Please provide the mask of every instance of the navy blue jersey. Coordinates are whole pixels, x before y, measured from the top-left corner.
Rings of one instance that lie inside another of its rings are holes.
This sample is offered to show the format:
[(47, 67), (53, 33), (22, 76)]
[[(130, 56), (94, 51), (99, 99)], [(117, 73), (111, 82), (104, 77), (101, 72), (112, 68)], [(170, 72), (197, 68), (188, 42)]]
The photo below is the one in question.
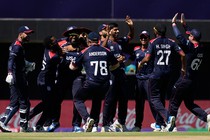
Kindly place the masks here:
[[(148, 79), (150, 74), (153, 70), (153, 61), (152, 58), (149, 62), (145, 63), (141, 69), (139, 70), (137, 70), (136, 75), (137, 78), (142, 79)], [(135, 47), (134, 48), (135, 59), (136, 65), (137, 67), (138, 65), (142, 60), (145, 56), (147, 52), (147, 49), (143, 50), (142, 51), (141, 46), (137, 46)]]
[(78, 66), (81, 64), (82, 64), (85, 70), (86, 74), (86, 79), (92, 81), (101, 83), (106, 82), (110, 79), (110, 73), (109, 66), (115, 64), (119, 63), (118, 62), (116, 59), (108, 49), (104, 47), (97, 45), (99, 46), (91, 46), (81, 51), (81, 53), (78, 57), (75, 62), (75, 65)]
[[(196, 43), (194, 44), (184, 37), (184, 36), (179, 30), (176, 25), (173, 25), (173, 30), (177, 39), (180, 43), (183, 50), (186, 56), (186, 73), (185, 78), (195, 79), (198, 75), (198, 71), (202, 62), (204, 55), (204, 48), (200, 43)], [(186, 25), (183, 26), (187, 34), (189, 35), (190, 27)]]
[(192, 43), (188, 40), (182, 35), (178, 35), (177, 38), (182, 45), (181, 46), (183, 50), (186, 55), (186, 77), (192, 79), (196, 78), (198, 76), (198, 72), (204, 56), (204, 47), (200, 44), (194, 44)]
[[(57, 40), (59, 46), (62, 48), (71, 44), (68, 40), (68, 38), (66, 37), (62, 38), (61, 38)], [(69, 62), (70, 61), (66, 59), (66, 54), (67, 53), (63, 54), (63, 57), (60, 65), (62, 65), (62, 69), (64, 69), (68, 70)]]
[[(68, 68), (69, 68), (70, 61), (71, 62), (75, 62), (77, 57), (78, 57), (80, 53), (75, 51), (73, 52), (74, 51), (66, 53), (65, 57), (66, 61), (67, 65), (68, 63)], [(75, 75), (76, 73), (81, 74), (81, 69), (82, 71), (83, 67), (84, 66), (80, 65), (79, 64), (78, 69), (74, 70), (70, 70), (70, 69), (68, 70), (72, 71)]]
[[(109, 40), (107, 44), (107, 47), (116, 58), (117, 58), (121, 55), (125, 55), (123, 53), (123, 47), (126, 47), (127, 46), (129, 42), (129, 38), (127, 37), (123, 37), (125, 38), (120, 38), (116, 41), (118, 42), (114, 42), (110, 40)], [(121, 67), (125, 67), (124, 63), (121, 63), (120, 65)]]
[(42, 68), (39, 74), (37, 79), (37, 83), (40, 85), (47, 85), (51, 86), (55, 84), (57, 68), (58, 68), (58, 64), (60, 63), (60, 56), (57, 54), (47, 49), (45, 49), (44, 54), (43, 60), (42, 63)]
[(13, 42), (9, 48), (9, 52), (8, 67), (8, 72), (11, 72), (15, 74), (16, 73), (25, 73), (25, 52), (24, 47), (23, 47), (21, 42), (17, 40), (14, 43)]
[[(64, 54), (63, 54), (61, 62), (59, 65), (58, 72), (58, 76), (62, 79), (64, 77), (71, 77), (73, 78), (79, 75), (81, 75), (82, 66), (79, 66), (79, 69), (75, 70), (73, 70), (69, 69), (69, 65), (71, 61), (75, 61), (76, 57), (80, 54), (76, 51), (70, 51), (68, 52)], [(67, 37), (63, 38), (60, 38), (58, 41), (58, 43), (61, 48), (71, 44), (68, 39)]]
[(156, 76), (160, 76), (163, 74), (167, 74), (171, 72), (175, 72), (180, 71), (181, 67), (181, 61), (179, 53), (182, 50), (174, 40), (164, 37), (158, 37), (150, 41), (150, 43), (148, 47), (148, 54), (154, 56), (154, 67), (153, 72)]

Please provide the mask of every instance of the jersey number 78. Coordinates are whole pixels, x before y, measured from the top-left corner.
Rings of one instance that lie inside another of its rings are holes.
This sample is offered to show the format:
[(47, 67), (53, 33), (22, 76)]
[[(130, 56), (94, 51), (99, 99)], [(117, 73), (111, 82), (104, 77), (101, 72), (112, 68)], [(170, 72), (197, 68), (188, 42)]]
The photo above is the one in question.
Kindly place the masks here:
[(107, 62), (105, 61), (91, 61), (90, 64), (90, 66), (94, 66), (94, 76), (97, 76), (99, 70), (100, 74), (101, 75), (105, 75), (103, 76), (108, 75), (107, 64)]

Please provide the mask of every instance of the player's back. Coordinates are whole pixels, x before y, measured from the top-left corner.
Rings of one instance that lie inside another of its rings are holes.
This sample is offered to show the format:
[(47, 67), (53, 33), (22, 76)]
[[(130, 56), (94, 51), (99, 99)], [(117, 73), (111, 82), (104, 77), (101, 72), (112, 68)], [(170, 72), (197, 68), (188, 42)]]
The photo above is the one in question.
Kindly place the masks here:
[(175, 71), (179, 71), (181, 67), (181, 63), (180, 56), (178, 52), (182, 50), (181, 49), (175, 41), (170, 39), (166, 37), (159, 37), (155, 39), (151, 42), (151, 47), (148, 47), (153, 50), (150, 50), (153, 54), (155, 56), (154, 61), (154, 68), (153, 73), (159, 74), (160, 75), (164, 74), (168, 74)]
[(43, 60), (42, 63), (42, 67), (40, 72), (37, 78), (37, 83), (41, 85), (47, 84), (48, 85), (54, 85), (56, 77), (56, 75), (57, 67), (60, 61), (60, 56), (59, 58), (58, 54), (52, 52), (48, 49), (45, 49), (44, 54)]
[(200, 44), (196, 47), (191, 43), (189, 43), (190, 45), (186, 53), (186, 77), (188, 77), (190, 79), (194, 79), (198, 78), (199, 74), (199, 69), (200, 71), (202, 63), (204, 56), (204, 46), (201, 44)]
[(85, 69), (86, 73), (86, 79), (92, 81), (101, 83), (106, 82), (109, 80), (110, 74), (109, 68), (110, 64), (116, 64), (117, 62), (116, 58), (111, 54), (109, 50), (101, 46), (97, 45), (93, 46), (91, 46), (81, 51), (82, 55), (83, 56), (77, 59), (80, 61), (79, 59), (82, 59), (82, 63)]

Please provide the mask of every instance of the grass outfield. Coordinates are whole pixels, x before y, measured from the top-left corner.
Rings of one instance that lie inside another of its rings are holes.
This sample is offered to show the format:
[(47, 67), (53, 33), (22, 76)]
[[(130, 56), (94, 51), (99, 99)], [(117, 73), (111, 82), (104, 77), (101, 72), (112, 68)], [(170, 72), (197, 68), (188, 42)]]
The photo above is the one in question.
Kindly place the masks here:
[(210, 133), (208, 132), (176, 132), (172, 133), (166, 132), (127, 132), (119, 133), (121, 132), (115, 133), (111, 132), (101, 133), (82, 133), (62, 132), (55, 132), (53, 133), (0, 133), (0, 140), (210, 140)]

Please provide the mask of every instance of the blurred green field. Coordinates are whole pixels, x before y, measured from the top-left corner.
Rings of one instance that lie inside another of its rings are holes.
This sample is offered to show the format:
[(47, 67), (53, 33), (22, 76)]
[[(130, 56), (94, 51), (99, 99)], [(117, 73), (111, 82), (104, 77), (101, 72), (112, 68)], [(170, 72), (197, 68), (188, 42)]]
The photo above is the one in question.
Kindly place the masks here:
[(171, 133), (167, 132), (127, 132), (119, 133), (121, 132), (115, 133), (111, 132), (101, 133), (81, 133), (63, 132), (56, 132), (52, 133), (0, 133), (0, 140), (210, 140), (210, 132), (175, 132)]

